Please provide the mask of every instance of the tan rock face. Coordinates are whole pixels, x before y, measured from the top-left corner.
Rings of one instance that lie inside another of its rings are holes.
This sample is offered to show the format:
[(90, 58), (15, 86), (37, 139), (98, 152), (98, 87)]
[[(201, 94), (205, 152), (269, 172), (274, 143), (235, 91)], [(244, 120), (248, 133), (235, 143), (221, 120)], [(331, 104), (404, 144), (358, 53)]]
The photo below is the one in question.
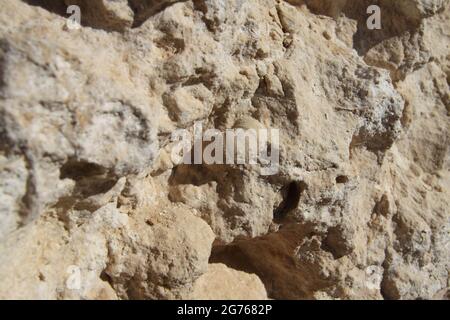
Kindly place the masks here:
[[(0, 0), (0, 273), (0, 298), (81, 299), (430, 299), (447, 297), (449, 285), (450, 113), (450, 4), (446, 1), (404, 0), (400, 1), (256, 0), (127, 1), (39, 0)], [(215, 164), (181, 164), (173, 162), (171, 133), (180, 128), (192, 132), (197, 120), (207, 129), (279, 129), (280, 166), (277, 174), (262, 176), (259, 165)], [(80, 6), (82, 27), (74, 31), (67, 27), (67, 5)], [(381, 11), (381, 30), (367, 29), (367, 6), (378, 5)]]
[(234, 270), (222, 264), (210, 264), (206, 273), (196, 280), (192, 293), (191, 299), (202, 300), (263, 300), (267, 299), (267, 294), (264, 286), (260, 279), (256, 275)]

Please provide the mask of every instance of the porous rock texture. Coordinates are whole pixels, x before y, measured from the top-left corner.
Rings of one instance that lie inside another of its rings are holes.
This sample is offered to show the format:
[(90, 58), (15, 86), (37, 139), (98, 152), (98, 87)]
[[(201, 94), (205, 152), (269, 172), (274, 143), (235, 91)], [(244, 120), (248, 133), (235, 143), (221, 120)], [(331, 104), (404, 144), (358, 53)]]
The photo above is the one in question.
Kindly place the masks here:
[[(0, 298), (41, 299), (235, 299), (440, 299), (448, 297), (450, 253), (450, 158), (449, 154), (450, 134), (450, 3), (446, 0), (141, 0), (0, 0)], [(258, 165), (182, 165), (171, 162), (171, 132), (180, 128), (190, 129), (200, 119), (206, 128), (280, 128), (280, 171), (272, 176), (262, 176)], [(375, 4), (381, 8), (382, 29), (368, 30), (366, 7)], [(82, 27), (74, 31), (67, 27), (67, 5), (80, 6)], [(68, 285), (73, 267), (78, 268), (79, 286)]]

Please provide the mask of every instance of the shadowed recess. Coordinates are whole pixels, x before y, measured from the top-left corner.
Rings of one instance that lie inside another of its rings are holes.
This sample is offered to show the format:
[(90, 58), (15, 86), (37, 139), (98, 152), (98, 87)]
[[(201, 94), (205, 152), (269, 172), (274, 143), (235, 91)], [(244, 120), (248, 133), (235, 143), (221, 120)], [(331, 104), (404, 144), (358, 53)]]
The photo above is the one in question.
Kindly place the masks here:
[[(139, 27), (150, 17), (162, 11), (169, 6), (181, 0), (130, 0), (121, 2), (120, 13), (115, 9), (119, 3), (113, 6), (112, 1), (98, 0), (21, 0), (31, 6), (38, 6), (48, 11), (66, 18), (71, 17), (67, 12), (68, 5), (76, 5), (80, 7), (81, 13), (81, 25), (87, 27), (104, 30), (110, 32), (114, 31), (119, 32), (123, 32), (131, 28)], [(126, 8), (129, 12), (127, 17)]]
[(302, 192), (307, 189), (306, 183), (302, 182), (297, 182), (293, 181), (282, 190), (283, 196), (283, 200), (280, 204), (274, 211), (274, 222), (280, 223), (286, 218), (288, 214), (298, 206)]

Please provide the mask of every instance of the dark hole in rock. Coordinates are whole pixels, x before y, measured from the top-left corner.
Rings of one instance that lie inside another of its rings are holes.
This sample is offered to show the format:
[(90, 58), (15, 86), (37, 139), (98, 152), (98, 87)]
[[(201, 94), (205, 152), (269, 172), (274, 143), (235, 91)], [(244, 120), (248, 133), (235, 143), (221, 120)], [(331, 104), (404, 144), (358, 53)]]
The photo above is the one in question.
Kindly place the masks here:
[(87, 197), (99, 194), (102, 194), (107, 192), (114, 187), (118, 180), (114, 178), (110, 178), (104, 177), (106, 178), (92, 179), (89, 178), (78, 181), (76, 190), (80, 192), (83, 197)]
[(336, 183), (340, 184), (344, 184), (349, 182), (349, 178), (347, 176), (341, 175), (339, 176), (337, 176), (336, 179)]
[(117, 182), (118, 178), (104, 167), (100, 166), (100, 165), (84, 161), (80, 161), (75, 159), (69, 159), (60, 169), (60, 179), (70, 179), (76, 181), (76, 185), (74, 190), (75, 194), (83, 197), (87, 197), (98, 194), (105, 193), (111, 189)]
[(333, 255), (334, 259), (338, 259), (342, 257), (351, 253), (353, 249), (351, 245), (348, 242), (344, 234), (344, 230), (339, 227), (330, 227), (328, 231), (326, 238), (323, 240), (321, 248), (325, 251), (329, 252)]
[(295, 182), (295, 181), (290, 183), (290, 184), (283, 188), (282, 192), (284, 196), (283, 195), (283, 200), (280, 204), (274, 211), (273, 220), (277, 223), (281, 223), (289, 213), (297, 207), (299, 203), (302, 192), (307, 189), (306, 183), (302, 182)]
[(113, 282), (112, 278), (107, 274), (105, 270), (104, 269), (100, 275), (100, 279), (108, 283), (112, 286)]
[(389, 201), (387, 195), (383, 195), (379, 201), (376, 204), (373, 210), (373, 213), (378, 214), (380, 214), (384, 216), (387, 216), (389, 212), (389, 205), (390, 207)]
[(66, 162), (60, 169), (60, 179), (71, 179), (77, 181), (83, 178), (95, 176), (102, 175), (106, 173), (106, 169), (99, 165), (92, 163), (84, 161), (79, 161), (71, 159)]

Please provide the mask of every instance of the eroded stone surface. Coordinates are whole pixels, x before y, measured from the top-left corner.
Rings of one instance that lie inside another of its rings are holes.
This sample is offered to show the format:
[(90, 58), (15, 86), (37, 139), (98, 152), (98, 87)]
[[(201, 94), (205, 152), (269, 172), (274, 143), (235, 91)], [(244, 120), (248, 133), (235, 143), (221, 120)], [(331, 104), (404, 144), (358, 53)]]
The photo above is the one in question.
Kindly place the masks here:
[(239, 271), (234, 270), (222, 264), (210, 264), (208, 267), (208, 271), (195, 281), (191, 299), (202, 300), (263, 300), (267, 299), (267, 294), (264, 286), (260, 279), (255, 275), (249, 274)]
[[(285, 299), (428, 299), (445, 297), (448, 291), (450, 168), (449, 146), (450, 6), (444, 1), (407, 0), (397, 1), (260, 0), (130, 1), (38, 1), (0, 0), (0, 280), (0, 298), (90, 299), (266, 298)], [(262, 176), (258, 165), (179, 165), (172, 162), (170, 133), (180, 128), (191, 130), (195, 121), (203, 121), (205, 129), (258, 128), (280, 128), (280, 171), (273, 176)], [(74, 3), (82, 8), (82, 29), (70, 30), (66, 25), (65, 7)], [(382, 11), (382, 30), (366, 29), (367, 5), (378, 4)], [(74, 281), (72, 270), (77, 270), (80, 282)]]

